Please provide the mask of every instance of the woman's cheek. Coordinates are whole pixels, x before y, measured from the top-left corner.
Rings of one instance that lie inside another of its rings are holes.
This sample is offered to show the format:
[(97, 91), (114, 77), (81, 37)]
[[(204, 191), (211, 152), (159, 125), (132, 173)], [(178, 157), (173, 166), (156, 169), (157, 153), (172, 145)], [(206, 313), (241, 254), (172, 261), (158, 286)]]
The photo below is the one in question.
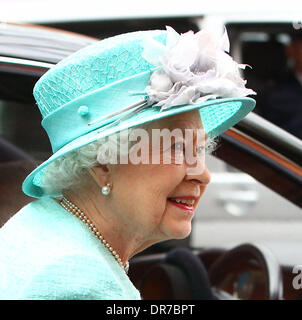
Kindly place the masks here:
[(169, 148), (169, 149), (163, 152), (161, 156), (161, 164), (166, 165), (180, 165), (184, 164), (184, 154), (183, 150), (176, 150)]

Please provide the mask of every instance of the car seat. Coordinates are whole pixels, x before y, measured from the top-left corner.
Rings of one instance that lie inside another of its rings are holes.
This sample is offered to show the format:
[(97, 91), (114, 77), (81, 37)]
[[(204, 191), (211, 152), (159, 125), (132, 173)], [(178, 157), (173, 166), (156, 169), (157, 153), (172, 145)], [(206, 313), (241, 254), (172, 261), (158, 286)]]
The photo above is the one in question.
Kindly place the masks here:
[(215, 300), (216, 298), (213, 294), (207, 272), (205, 267), (199, 258), (190, 250), (186, 248), (175, 248), (170, 251), (163, 260), (150, 268), (144, 275), (139, 287), (143, 299), (148, 300), (162, 300), (166, 299), (177, 300)]

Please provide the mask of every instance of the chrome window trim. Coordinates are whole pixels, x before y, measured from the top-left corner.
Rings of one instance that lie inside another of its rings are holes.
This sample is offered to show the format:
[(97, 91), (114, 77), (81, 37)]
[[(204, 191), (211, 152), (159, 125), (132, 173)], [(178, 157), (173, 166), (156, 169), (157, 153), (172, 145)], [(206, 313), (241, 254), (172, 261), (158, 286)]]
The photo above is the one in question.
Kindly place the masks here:
[(25, 59), (8, 57), (2, 56), (0, 56), (0, 63), (8, 63), (13, 64), (24, 65), (28, 66), (44, 68), (49, 69), (55, 65), (55, 64), (48, 63), (37, 61)]

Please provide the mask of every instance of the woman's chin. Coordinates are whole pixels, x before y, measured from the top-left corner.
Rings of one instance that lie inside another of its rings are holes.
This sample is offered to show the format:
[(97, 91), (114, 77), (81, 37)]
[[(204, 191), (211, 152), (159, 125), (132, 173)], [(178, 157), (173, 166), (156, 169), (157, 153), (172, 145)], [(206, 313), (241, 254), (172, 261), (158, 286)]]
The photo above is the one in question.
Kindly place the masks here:
[(191, 232), (191, 223), (187, 222), (188, 223), (178, 225), (176, 226), (169, 226), (169, 228), (166, 228), (165, 233), (168, 239), (183, 239), (189, 236)]
[(183, 239), (189, 236), (191, 232), (191, 228), (191, 227), (187, 229), (189, 230), (182, 230), (176, 234), (175, 235), (174, 239)]

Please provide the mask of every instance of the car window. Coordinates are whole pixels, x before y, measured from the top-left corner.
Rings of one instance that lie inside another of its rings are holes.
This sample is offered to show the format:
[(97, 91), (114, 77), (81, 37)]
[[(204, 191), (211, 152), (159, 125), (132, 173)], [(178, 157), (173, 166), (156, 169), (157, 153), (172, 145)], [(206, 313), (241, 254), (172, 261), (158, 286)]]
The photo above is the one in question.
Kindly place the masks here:
[(254, 89), (258, 93), (255, 97), (257, 103), (255, 111), (263, 117), (281, 128), (301, 139), (302, 139), (302, 37), (301, 33), (293, 33), (278, 31), (272, 32), (267, 32), (265, 30), (256, 32), (242, 32), (239, 37), (241, 61), (251, 66), (244, 69), (244, 75), (248, 82), (248, 86)]
[(32, 103), (23, 103), (5, 100), (0, 100), (0, 138), (22, 150), (33, 158), (39, 160), (43, 160), (50, 156), (51, 150), (48, 138), (41, 126), (41, 115), (36, 105)]
[(230, 166), (221, 160), (216, 158), (212, 155), (206, 155), (206, 162), (211, 174), (211, 182), (208, 186), (206, 191), (199, 203), (197, 211), (193, 221), (192, 233), (190, 241), (192, 246), (197, 248), (206, 247), (230, 247), (245, 242), (261, 242), (267, 244), (272, 247), (289, 242), (293, 243), (300, 244), (302, 240), (302, 219), (301, 208), (293, 204), (283, 197), (264, 186), (249, 175)]

